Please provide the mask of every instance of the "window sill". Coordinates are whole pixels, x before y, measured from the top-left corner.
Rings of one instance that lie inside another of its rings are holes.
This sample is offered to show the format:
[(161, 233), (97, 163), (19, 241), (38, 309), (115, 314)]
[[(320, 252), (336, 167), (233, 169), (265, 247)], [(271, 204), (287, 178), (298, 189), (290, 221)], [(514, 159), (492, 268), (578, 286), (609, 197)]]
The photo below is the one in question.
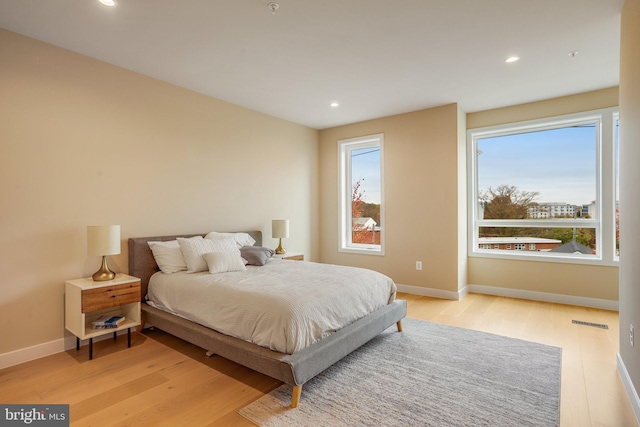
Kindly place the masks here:
[(341, 253), (347, 253), (358, 254), (371, 255), (384, 256), (384, 250), (379, 247), (364, 247), (360, 248), (360, 247), (356, 248), (352, 247), (343, 247), (338, 250)]
[[(506, 250), (479, 250), (475, 251), (470, 251), (467, 255), (471, 258), (484, 258), (510, 260), (538, 262), (574, 264), (619, 267), (618, 260), (611, 259), (605, 260), (598, 256), (592, 255), (581, 255), (583, 256), (564, 254), (556, 254), (552, 255), (547, 253), (541, 252)], [(513, 252), (521, 252), (519, 253), (511, 253)]]

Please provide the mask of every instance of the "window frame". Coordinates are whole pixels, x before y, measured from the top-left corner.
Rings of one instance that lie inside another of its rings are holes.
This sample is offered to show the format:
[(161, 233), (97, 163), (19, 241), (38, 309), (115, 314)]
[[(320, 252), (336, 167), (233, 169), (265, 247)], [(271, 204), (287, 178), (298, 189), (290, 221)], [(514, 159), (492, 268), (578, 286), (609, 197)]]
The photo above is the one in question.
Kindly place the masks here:
[[(573, 114), (471, 129), (467, 130), (468, 214), (468, 256), (477, 257), (526, 260), (531, 261), (556, 262), (577, 264), (618, 265), (618, 259), (615, 254), (615, 121), (618, 116), (618, 108), (614, 107)], [(504, 220), (487, 220), (479, 218), (478, 169), (478, 139), (501, 136), (519, 133), (556, 129), (585, 123), (596, 123), (596, 212), (597, 218)], [(546, 251), (531, 251), (493, 252), (480, 250), (478, 245), (479, 227), (515, 227), (592, 228), (596, 234), (596, 255), (583, 256), (572, 254), (551, 253)]]
[(613, 163), (613, 183), (614, 187), (613, 196), (613, 233), (612, 237), (613, 241), (613, 260), (619, 263), (619, 254), (616, 248), (617, 241), (616, 240), (616, 218), (620, 213), (616, 211), (619, 209), (619, 202), (618, 198), (619, 192), (619, 127), (619, 111), (613, 111), (613, 121), (612, 125), (613, 139), (612, 149)]
[[(339, 187), (338, 252), (383, 256), (385, 252), (385, 225), (384, 178), (384, 133), (338, 140), (338, 183)], [(378, 147), (380, 151), (380, 222), (382, 226), (380, 230), (380, 245), (353, 243), (352, 238), (352, 211), (351, 207), (353, 182), (352, 177), (351, 152), (355, 150)]]

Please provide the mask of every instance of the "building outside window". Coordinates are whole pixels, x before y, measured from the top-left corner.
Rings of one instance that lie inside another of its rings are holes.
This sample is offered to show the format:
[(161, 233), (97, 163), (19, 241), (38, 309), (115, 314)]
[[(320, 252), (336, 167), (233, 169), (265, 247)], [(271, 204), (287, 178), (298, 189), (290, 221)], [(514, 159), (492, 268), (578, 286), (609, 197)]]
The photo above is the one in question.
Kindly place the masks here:
[[(607, 109), (567, 116), (472, 130), (468, 131), (469, 173), (469, 204), (470, 256), (503, 257), (534, 257), (563, 262), (614, 263), (616, 259), (618, 217), (617, 202), (617, 110)], [(498, 238), (541, 239), (560, 242), (554, 246), (541, 247), (529, 241), (527, 250), (523, 243), (514, 244), (515, 249), (523, 252), (486, 250), (479, 245), (481, 240)], [(569, 252), (566, 245), (573, 242), (582, 250)]]
[(383, 152), (383, 134), (379, 134), (338, 141), (340, 198), (339, 211), (339, 251), (383, 255), (384, 251)]

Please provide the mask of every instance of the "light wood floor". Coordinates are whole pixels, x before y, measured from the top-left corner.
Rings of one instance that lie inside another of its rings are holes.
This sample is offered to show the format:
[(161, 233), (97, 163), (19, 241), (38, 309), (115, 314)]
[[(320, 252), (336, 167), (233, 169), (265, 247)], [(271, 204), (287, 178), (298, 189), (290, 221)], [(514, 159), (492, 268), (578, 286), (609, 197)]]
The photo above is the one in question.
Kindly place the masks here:
[[(133, 333), (132, 348), (126, 349), (126, 337), (98, 342), (94, 346), (94, 360), (88, 361), (88, 350), (85, 344), (78, 353), (75, 349), (0, 371), (0, 403), (48, 404), (70, 403), (72, 426), (253, 426), (237, 414), (237, 410), (278, 386), (279, 382), (216, 356), (207, 359), (203, 350), (161, 332), (145, 330), (144, 334)], [(618, 348), (618, 316), (616, 312), (474, 294), (469, 294), (460, 301), (449, 301), (400, 293), (399, 298), (408, 300), (408, 316), (416, 318), (563, 347), (561, 403), (561, 426), (566, 427), (606, 426), (637, 427), (632, 409), (617, 372), (616, 359)], [(609, 325), (609, 330), (572, 324), (572, 319)], [(305, 405), (303, 388), (301, 405)]]

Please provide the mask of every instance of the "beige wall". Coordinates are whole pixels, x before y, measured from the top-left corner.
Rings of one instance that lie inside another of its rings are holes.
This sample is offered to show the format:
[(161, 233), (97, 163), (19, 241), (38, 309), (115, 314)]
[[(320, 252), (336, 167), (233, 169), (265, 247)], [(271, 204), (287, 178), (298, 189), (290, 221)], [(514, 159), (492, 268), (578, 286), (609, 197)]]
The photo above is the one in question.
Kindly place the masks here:
[[(470, 257), (468, 261), (468, 284), (565, 295), (614, 301), (618, 301), (618, 266), (602, 266), (493, 259)], [(618, 88), (611, 88), (582, 94), (504, 108), (468, 114), (467, 125), (469, 129), (561, 115), (618, 106)]]
[(467, 128), (471, 129), (529, 120), (545, 118), (618, 106), (618, 87), (613, 87), (584, 93), (524, 104), (467, 114)]
[[(636, 416), (640, 421), (640, 401), (637, 400), (640, 393), (640, 262), (640, 223), (636, 218), (640, 208), (640, 167), (640, 79), (640, 8), (640, 0), (626, 0), (622, 12), (620, 92), (620, 160), (621, 180), (620, 203), (622, 213), (631, 212), (628, 216), (621, 216), (621, 234), (620, 287), (620, 355), (635, 389), (635, 404)], [(635, 344), (632, 348), (629, 341), (629, 324), (635, 326)]]
[[(459, 223), (466, 220), (459, 216), (459, 184), (458, 169), (459, 148), (458, 125), (464, 118), (456, 104), (327, 129), (320, 132), (320, 178), (321, 234), (320, 261), (370, 268), (391, 276), (398, 284), (457, 292), (464, 279), (464, 267), (459, 271)], [(338, 140), (377, 133), (384, 133), (384, 171), (386, 251), (384, 256), (338, 253)], [(423, 271), (415, 271), (415, 261), (423, 261)]]
[(304, 251), (309, 258), (316, 257), (318, 237), (318, 131), (254, 112), (0, 29), (0, 273), (0, 354), (60, 339), (65, 335), (63, 319), (63, 292), (64, 280), (87, 276), (99, 267), (99, 258), (86, 256), (85, 226), (92, 224), (121, 224), (123, 254), (111, 258), (111, 265), (121, 272), (127, 272), (126, 238), (136, 236), (205, 232), (213, 230), (263, 229), (265, 246), (277, 247), (277, 241), (271, 238), (270, 219), (290, 218), (292, 235), (284, 244), (291, 250)]

